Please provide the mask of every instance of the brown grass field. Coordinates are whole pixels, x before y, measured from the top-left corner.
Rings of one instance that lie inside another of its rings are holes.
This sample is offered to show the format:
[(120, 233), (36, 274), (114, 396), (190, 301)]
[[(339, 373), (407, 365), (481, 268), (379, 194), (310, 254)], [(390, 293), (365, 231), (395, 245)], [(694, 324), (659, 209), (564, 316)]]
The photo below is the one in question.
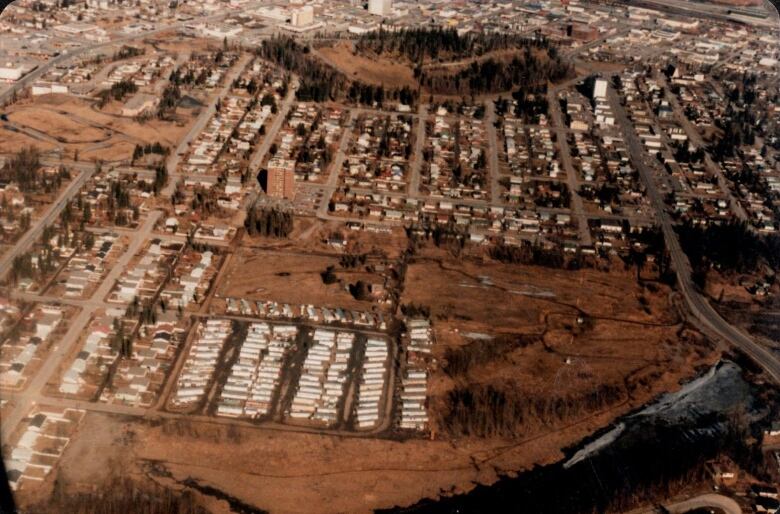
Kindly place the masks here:
[(414, 87), (416, 83), (411, 67), (404, 63), (397, 62), (385, 57), (367, 57), (354, 54), (352, 42), (342, 41), (331, 47), (322, 47), (313, 52), (324, 61), (345, 73), (349, 78), (358, 79), (364, 82), (375, 84), (380, 84), (388, 88), (399, 88), (405, 86)]
[[(430, 405), (434, 420), (446, 420), (450, 407), (449, 395), (452, 390), (490, 387), (542, 403), (560, 400), (577, 408), (588, 393), (600, 398), (602, 386), (614, 387), (616, 399), (604, 400), (605, 405), (629, 404), (639, 397), (649, 398), (664, 387), (673, 387), (679, 379), (713, 358), (712, 350), (699, 334), (685, 327), (670, 302), (668, 287), (655, 283), (638, 284), (633, 270), (625, 272), (619, 264), (610, 273), (589, 269), (575, 272), (471, 260), (456, 261), (442, 252), (430, 252), (409, 266), (401, 303), (430, 307), (436, 341), (434, 353), (441, 366), (429, 384)], [(503, 341), (524, 341), (499, 346), (501, 354), (476, 363), (463, 372), (447, 372), (447, 352), (478, 344), (488, 338)], [(567, 423), (567, 419), (538, 419), (534, 416), (527, 416), (516, 432), (528, 435)], [(434, 426), (434, 430), (447, 430), (447, 426)]]
[[(699, 334), (684, 327), (671, 306), (668, 288), (651, 281), (652, 270), (645, 270), (645, 284), (638, 284), (634, 272), (613, 264), (611, 273), (591, 269), (575, 272), (468, 259), (457, 261), (443, 251), (424, 251), (408, 268), (402, 302), (430, 307), (437, 341), (434, 352), (437, 358), (429, 388), (432, 420), (440, 419), (447, 392), (458, 386), (491, 386), (534, 398), (566, 397), (607, 383), (620, 389), (621, 397), (597, 408), (573, 413), (561, 421), (529, 419), (514, 436), (453, 437), (435, 423), (433, 437), (368, 438), (299, 433), (267, 427), (228, 428), (225, 424), (190, 420), (159, 420), (88, 414), (77, 437), (69, 444), (56, 475), (67, 491), (90, 490), (113, 472), (142, 483), (151, 481), (181, 491), (187, 478), (247, 504), (276, 513), (313, 512), (366, 512), (458, 492), (495, 481), (499, 473), (515, 473), (562, 459), (562, 450), (664, 392), (674, 390), (719, 356)], [(338, 261), (337, 257), (263, 251), (243, 248), (235, 257), (220, 293), (288, 301), (347, 306), (355, 300), (337, 286), (323, 286), (318, 273)], [(530, 341), (452, 376), (447, 371), (446, 348), (463, 348), (479, 340), (478, 334), (506, 338), (524, 334)], [(194, 494), (213, 512), (230, 513), (227, 502), (202, 489)], [(53, 485), (51, 476), (38, 488), (22, 493), (21, 499), (37, 497)], [(578, 327), (577, 316), (587, 317), (587, 322)]]
[(11, 126), (20, 130), (15, 131), (0, 125), (0, 153), (12, 153), (24, 146), (33, 145), (46, 152), (61, 146), (68, 157), (77, 149), (81, 160), (103, 160), (109, 162), (129, 159), (136, 144), (143, 144), (159, 142), (165, 146), (173, 147), (186, 132), (189, 121), (181, 126), (176, 123), (153, 119), (141, 124), (132, 119), (97, 110), (86, 101), (67, 95), (47, 95), (29, 100), (20, 101), (9, 108), (7, 112)]
[[(381, 278), (376, 275), (363, 271), (364, 268), (340, 269), (338, 255), (324, 255), (272, 252), (242, 249), (233, 259), (225, 277), (218, 292), (218, 296), (262, 300), (269, 300), (297, 305), (306, 304), (329, 307), (340, 307), (349, 309), (370, 310), (373, 304), (368, 301), (357, 301), (346, 289), (346, 284), (362, 280), (369, 282), (381, 282)], [(320, 273), (329, 266), (334, 266), (339, 282), (327, 285), (323, 283)]]

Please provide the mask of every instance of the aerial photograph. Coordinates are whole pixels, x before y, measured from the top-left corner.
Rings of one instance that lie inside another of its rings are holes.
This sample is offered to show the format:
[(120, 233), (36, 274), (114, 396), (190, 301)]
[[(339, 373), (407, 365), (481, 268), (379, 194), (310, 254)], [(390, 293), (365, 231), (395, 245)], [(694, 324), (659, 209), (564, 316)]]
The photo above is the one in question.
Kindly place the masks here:
[(498, 514), (780, 514), (780, 17), (777, 0), (12, 0), (0, 14), (0, 514)]

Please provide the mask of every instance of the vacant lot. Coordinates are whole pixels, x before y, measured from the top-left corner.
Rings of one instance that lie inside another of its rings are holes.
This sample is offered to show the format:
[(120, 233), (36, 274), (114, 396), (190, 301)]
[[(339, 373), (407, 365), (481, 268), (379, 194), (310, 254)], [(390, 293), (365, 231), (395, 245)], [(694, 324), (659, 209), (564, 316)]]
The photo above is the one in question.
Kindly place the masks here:
[[(243, 249), (233, 259), (219, 291), (219, 296), (274, 301), (298, 305), (309, 304), (319, 306), (366, 310), (371, 308), (373, 302), (356, 300), (347, 289), (348, 284), (362, 280), (368, 283), (381, 283), (382, 279), (378, 275), (365, 272), (362, 267), (347, 269), (340, 268), (338, 255), (318, 255), (288, 252), (270, 252), (257, 250)], [(331, 265), (339, 280), (330, 284), (324, 284), (321, 274)]]
[(107, 162), (130, 159), (135, 145), (159, 142), (165, 146), (173, 147), (187, 130), (186, 123), (179, 124), (152, 119), (142, 124), (132, 119), (99, 111), (86, 101), (67, 95), (47, 95), (14, 104), (7, 112), (10, 122), (0, 125), (0, 152), (6, 153), (15, 152), (22, 146), (33, 145), (45, 151), (62, 147), (66, 157), (71, 157), (76, 150), (81, 160), (103, 160)]
[(332, 47), (325, 47), (317, 49), (314, 53), (327, 63), (340, 70), (350, 78), (369, 83), (378, 84), (391, 88), (407, 86), (414, 87), (416, 83), (412, 70), (408, 65), (394, 61), (386, 57), (368, 57), (354, 54), (352, 43), (344, 41), (336, 44)]
[[(437, 343), (433, 351), (439, 362), (429, 386), (430, 406), (435, 430), (454, 436), (503, 437), (526, 437), (563, 425), (584, 415), (629, 404), (639, 398), (649, 398), (694, 372), (695, 367), (713, 359), (710, 348), (699, 334), (685, 328), (668, 301), (669, 289), (656, 283), (640, 285), (632, 273), (620, 270), (607, 273), (593, 270), (569, 271), (468, 260), (458, 264), (453, 258), (433, 252), (409, 265), (401, 303), (427, 307), (431, 311)], [(494, 402), (509, 406), (504, 410), (496, 409)]]

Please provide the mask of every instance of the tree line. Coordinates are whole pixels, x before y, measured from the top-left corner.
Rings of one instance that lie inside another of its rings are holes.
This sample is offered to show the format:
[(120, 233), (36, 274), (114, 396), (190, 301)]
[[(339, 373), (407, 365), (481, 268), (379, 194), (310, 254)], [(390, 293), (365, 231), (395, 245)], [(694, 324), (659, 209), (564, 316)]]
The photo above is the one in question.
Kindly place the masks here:
[(284, 209), (278, 206), (264, 206), (253, 204), (248, 210), (245, 222), (245, 228), (250, 236), (257, 235), (281, 238), (287, 238), (293, 229), (293, 212), (288, 209)]
[(472, 61), (469, 65), (456, 71), (443, 67), (419, 72), (419, 84), (433, 94), (450, 95), (470, 95), (509, 91), (520, 86), (538, 85), (561, 80), (570, 76), (573, 71), (571, 64), (560, 59), (551, 49), (545, 54), (541, 55), (528, 49), (508, 61), (492, 58)]
[(681, 245), (690, 261), (695, 281), (703, 287), (707, 269), (714, 266), (725, 272), (749, 273), (755, 271), (761, 263), (765, 263), (775, 270), (780, 268), (780, 236), (773, 234), (762, 236), (750, 230), (746, 222), (733, 220), (722, 223), (712, 223), (704, 227), (693, 224), (689, 219), (676, 226)]
[(545, 38), (526, 38), (520, 35), (503, 32), (468, 32), (461, 34), (454, 28), (433, 27), (411, 28), (390, 31), (381, 29), (364, 34), (356, 41), (356, 49), (360, 52), (370, 51), (377, 54), (390, 53), (400, 54), (414, 63), (418, 63), (425, 59), (455, 59), (479, 56), (493, 51), (534, 45), (545, 46), (550, 45)]
[(625, 393), (622, 387), (612, 384), (601, 384), (589, 391), (547, 396), (527, 394), (514, 384), (460, 384), (445, 394), (433, 399), (432, 419), (441, 431), (453, 437), (479, 437), (483, 438), (500, 437), (513, 438), (525, 436), (538, 426), (553, 426), (595, 411), (601, 410), (624, 399)]
[(101, 108), (105, 106), (110, 100), (120, 101), (128, 95), (136, 93), (138, 89), (137, 85), (130, 79), (125, 79), (112, 85), (109, 89), (103, 90), (98, 93), (98, 106)]
[(15, 183), (22, 193), (50, 192), (59, 188), (63, 179), (70, 179), (70, 173), (66, 168), (60, 167), (56, 173), (52, 174), (43, 173), (40, 152), (35, 146), (28, 146), (20, 149), (12, 156), (6, 162), (0, 170), (0, 180)]
[(312, 56), (310, 48), (302, 45), (290, 36), (275, 36), (264, 41), (256, 51), (261, 58), (270, 61), (299, 76), (300, 82), (295, 97), (301, 101), (313, 101), (320, 102), (346, 99), (359, 103), (371, 105), (375, 102), (381, 105), (384, 101), (392, 99), (411, 105), (416, 99), (416, 92), (407, 87), (387, 90), (381, 85), (368, 84), (358, 80), (350, 80), (343, 73)]

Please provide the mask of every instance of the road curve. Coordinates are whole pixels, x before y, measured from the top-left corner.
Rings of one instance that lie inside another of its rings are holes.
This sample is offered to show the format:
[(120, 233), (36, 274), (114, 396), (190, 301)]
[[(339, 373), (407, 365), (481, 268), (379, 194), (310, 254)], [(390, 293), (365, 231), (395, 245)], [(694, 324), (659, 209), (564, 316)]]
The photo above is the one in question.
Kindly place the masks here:
[(666, 509), (673, 514), (682, 514), (696, 509), (707, 508), (717, 508), (723, 511), (727, 514), (742, 514), (742, 510), (738, 504), (731, 498), (718, 494), (705, 494), (687, 500), (666, 506)]
[(744, 332), (728, 323), (709, 303), (698, 290), (691, 280), (691, 268), (687, 256), (682, 249), (663, 200), (654, 182), (654, 173), (646, 162), (647, 155), (616, 93), (610, 84), (608, 88), (608, 100), (615, 114), (617, 123), (622, 127), (624, 137), (633, 161), (647, 189), (647, 193), (656, 212), (675, 271), (680, 292), (685, 300), (693, 319), (703, 328), (716, 335), (745, 353), (767, 372), (776, 383), (780, 383), (780, 356), (775, 355)]

